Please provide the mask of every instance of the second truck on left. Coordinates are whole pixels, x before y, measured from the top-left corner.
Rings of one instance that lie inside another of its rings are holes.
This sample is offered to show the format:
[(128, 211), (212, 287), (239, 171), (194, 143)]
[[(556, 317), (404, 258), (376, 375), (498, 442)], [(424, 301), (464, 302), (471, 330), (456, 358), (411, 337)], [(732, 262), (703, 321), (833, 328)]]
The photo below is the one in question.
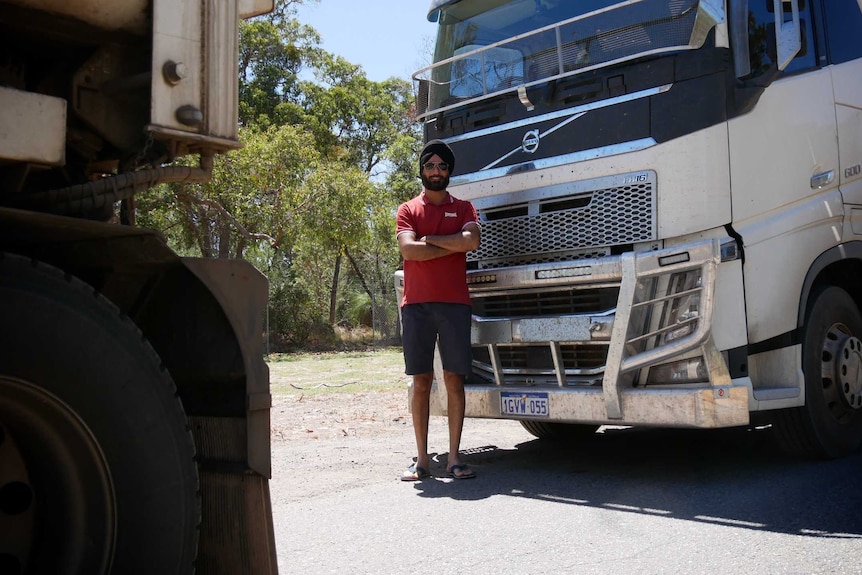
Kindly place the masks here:
[[(165, 182), (208, 180), (215, 155), (237, 148), (238, 20), (272, 11), (272, 0), (5, 0), (0, 3), (0, 573), (62, 574), (277, 573), (270, 493), (269, 380), (261, 343), (267, 296), (267, 280), (245, 261), (182, 258), (169, 248), (158, 233), (134, 227), (134, 194)], [(196, 167), (171, 165), (175, 159), (189, 155), (200, 158)]]

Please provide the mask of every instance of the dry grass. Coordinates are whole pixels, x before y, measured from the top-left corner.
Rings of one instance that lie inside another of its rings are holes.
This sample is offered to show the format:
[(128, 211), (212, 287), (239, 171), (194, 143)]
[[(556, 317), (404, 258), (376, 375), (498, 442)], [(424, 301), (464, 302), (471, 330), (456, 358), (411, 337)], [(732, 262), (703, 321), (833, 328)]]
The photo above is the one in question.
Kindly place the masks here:
[(271, 391), (274, 396), (309, 395), (365, 391), (390, 391), (406, 389), (408, 379), (405, 373), (401, 347), (394, 347), (370, 351), (333, 352), (329, 353), (273, 354), (266, 359), (270, 370)]

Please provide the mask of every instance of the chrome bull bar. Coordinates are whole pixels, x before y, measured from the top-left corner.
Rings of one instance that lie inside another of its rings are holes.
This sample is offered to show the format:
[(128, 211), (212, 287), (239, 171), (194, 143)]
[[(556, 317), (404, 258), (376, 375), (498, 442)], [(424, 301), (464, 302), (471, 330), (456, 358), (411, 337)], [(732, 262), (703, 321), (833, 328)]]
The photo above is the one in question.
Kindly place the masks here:
[[(551, 421), (603, 424), (642, 424), (687, 427), (724, 427), (748, 424), (748, 386), (732, 382), (724, 359), (712, 340), (711, 331), (716, 274), (722, 255), (722, 241), (715, 239), (663, 250), (631, 253), (577, 263), (583, 270), (573, 277), (553, 272), (553, 263), (495, 271), (495, 282), (473, 283), (471, 289), (477, 294), (520, 289), (545, 289), (550, 285), (586, 285), (597, 282), (619, 282), (619, 295), (615, 313), (556, 317), (474, 319), (472, 333), (473, 345), (487, 345), (493, 371), (493, 384), (467, 384), (467, 417), (512, 418), (501, 412), (501, 392), (547, 393)], [(550, 346), (557, 385), (539, 387), (506, 382), (509, 375), (499, 362), (498, 346), (530, 343)], [(601, 386), (572, 385), (560, 355), (560, 343), (610, 341)], [(700, 353), (709, 379), (698, 385), (652, 387), (634, 384), (636, 375), (645, 368)], [(445, 386), (435, 386), (432, 396), (431, 414), (446, 414)], [(442, 366), (435, 362), (436, 380), (442, 382)], [(471, 276), (488, 276), (489, 272), (472, 272)]]

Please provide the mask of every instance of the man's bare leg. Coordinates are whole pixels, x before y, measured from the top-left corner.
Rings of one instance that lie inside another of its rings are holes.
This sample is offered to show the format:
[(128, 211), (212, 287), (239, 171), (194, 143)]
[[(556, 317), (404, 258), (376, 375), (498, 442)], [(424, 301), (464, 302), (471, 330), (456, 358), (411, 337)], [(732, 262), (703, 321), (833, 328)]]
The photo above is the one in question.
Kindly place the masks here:
[(421, 467), (426, 471), (430, 469), (430, 463), (428, 451), (429, 416), (430, 410), (430, 396), (433, 378), (433, 373), (429, 373), (414, 375), (413, 380), (412, 417), (417, 449), (417, 458), (416, 463), (417, 467)]
[[(459, 466), (463, 464), (460, 458), (460, 444), (465, 414), (465, 402), (464, 376), (444, 370), (444, 380), (447, 392), (448, 423), (449, 433), (449, 451), (447, 469), (451, 471), (453, 466)], [(460, 475), (472, 475), (472, 471), (467, 468)]]

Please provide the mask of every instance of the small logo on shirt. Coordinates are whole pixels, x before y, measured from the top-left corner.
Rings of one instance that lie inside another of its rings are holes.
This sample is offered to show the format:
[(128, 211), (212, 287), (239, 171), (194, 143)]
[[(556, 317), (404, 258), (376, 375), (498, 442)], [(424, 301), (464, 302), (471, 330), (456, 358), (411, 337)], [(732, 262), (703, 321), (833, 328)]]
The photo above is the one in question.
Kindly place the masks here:
[(448, 217), (452, 217), (451, 218), (457, 217), (457, 213), (451, 212), (444, 212), (444, 217), (450, 218)]

